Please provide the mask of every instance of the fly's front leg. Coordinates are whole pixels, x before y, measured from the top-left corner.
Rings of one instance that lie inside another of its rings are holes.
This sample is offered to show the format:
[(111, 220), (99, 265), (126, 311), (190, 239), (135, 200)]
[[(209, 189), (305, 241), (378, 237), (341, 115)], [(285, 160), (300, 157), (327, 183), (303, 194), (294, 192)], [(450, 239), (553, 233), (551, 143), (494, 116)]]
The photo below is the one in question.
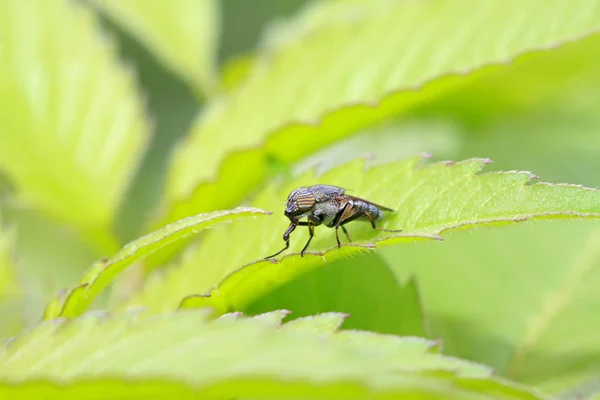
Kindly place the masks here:
[(296, 228), (300, 223), (296, 222), (292, 222), (284, 233), (283, 236), (283, 240), (286, 242), (285, 247), (276, 253), (267, 257), (265, 257), (265, 261), (276, 256), (280, 254), (284, 251), (288, 249), (290, 244), (289, 236)]

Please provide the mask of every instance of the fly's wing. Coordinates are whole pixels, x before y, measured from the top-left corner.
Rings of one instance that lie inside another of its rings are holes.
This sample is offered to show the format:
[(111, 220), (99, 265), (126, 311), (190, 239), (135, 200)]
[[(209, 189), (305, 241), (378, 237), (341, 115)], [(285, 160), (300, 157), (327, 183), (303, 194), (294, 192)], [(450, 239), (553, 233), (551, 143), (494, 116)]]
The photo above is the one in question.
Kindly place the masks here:
[(386, 211), (393, 212), (396, 211), (390, 208), (377, 204), (365, 199), (354, 196), (348, 195), (349, 194), (344, 194), (343, 196), (349, 199), (361, 201), (372, 205), (380, 209)]

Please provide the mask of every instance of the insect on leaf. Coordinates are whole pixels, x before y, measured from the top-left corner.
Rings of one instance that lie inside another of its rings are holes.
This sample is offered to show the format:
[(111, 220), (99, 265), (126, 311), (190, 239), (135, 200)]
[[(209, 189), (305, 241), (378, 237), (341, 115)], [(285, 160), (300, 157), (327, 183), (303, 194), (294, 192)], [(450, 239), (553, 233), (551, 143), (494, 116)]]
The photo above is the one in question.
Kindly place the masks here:
[[(338, 258), (366, 251), (377, 246), (436, 239), (445, 231), (479, 225), (500, 225), (524, 221), (528, 219), (589, 218), (600, 218), (600, 191), (572, 185), (540, 183), (531, 184), (533, 174), (526, 172), (501, 172), (479, 173), (490, 160), (474, 159), (457, 162), (423, 163), (419, 156), (400, 161), (367, 168), (362, 159), (337, 167), (318, 177), (309, 172), (279, 188), (272, 185), (257, 195), (253, 204), (271, 209), (284, 209), (284, 199), (293, 188), (316, 183), (334, 184), (350, 189), (349, 192), (397, 210), (388, 214), (378, 223), (382, 228), (402, 229), (401, 233), (375, 232), (368, 223), (358, 222), (346, 225), (354, 242), (337, 249), (333, 230), (317, 226), (310, 252), (303, 257), (297, 254), (307, 241), (308, 233), (298, 228), (292, 235), (290, 252), (278, 263), (260, 260), (283, 247), (281, 235), (290, 222), (282, 215), (276, 215), (256, 221), (244, 221), (207, 235), (202, 245), (188, 253), (180, 265), (150, 279), (141, 293), (130, 300), (130, 305), (146, 306), (153, 310), (170, 309), (177, 307), (183, 297), (191, 294), (204, 295), (212, 292), (211, 297), (195, 297), (192, 301), (216, 307), (222, 312), (241, 310), (256, 298), (310, 270)], [(233, 244), (237, 250), (233, 254), (222, 250)], [(197, 265), (206, 266), (198, 270)]]
[[(423, 2), (383, 1), (362, 10), (360, 5), (353, 4), (360, 12), (339, 15), (337, 8), (314, 2), (326, 12), (303, 13), (298, 18), (309, 26), (310, 34), (292, 34), (268, 57), (259, 57), (253, 68), (224, 102), (220, 102), (203, 114), (174, 155), (169, 174), (164, 221), (174, 220), (186, 214), (232, 206), (255, 189), (266, 178), (266, 156), (276, 157), (288, 165), (323, 147), (385, 119), (402, 114), (420, 105), (462, 88), (481, 76), (472, 73), (494, 66), (493, 71), (509, 68), (506, 63), (528, 52), (544, 52), (561, 44), (583, 37), (600, 29), (600, 6), (596, 0), (588, 0), (573, 8), (563, 1), (532, 0), (527, 2), (502, 0), (481, 2), (443, 0)], [(469, 9), (469, 24), (464, 24), (464, 9)], [(371, 52), (383, 42), (386, 51)], [(290, 22), (290, 28), (293, 32), (298, 27)], [(333, 23), (322, 24), (329, 16)]]

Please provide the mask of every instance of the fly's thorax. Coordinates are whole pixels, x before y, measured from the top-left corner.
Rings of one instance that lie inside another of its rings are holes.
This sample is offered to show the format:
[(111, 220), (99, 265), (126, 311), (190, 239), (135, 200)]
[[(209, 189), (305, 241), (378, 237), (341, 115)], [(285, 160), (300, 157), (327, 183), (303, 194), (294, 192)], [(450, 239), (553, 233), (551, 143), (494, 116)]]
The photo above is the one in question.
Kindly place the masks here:
[(334, 199), (316, 204), (313, 211), (314, 216), (321, 220), (325, 225), (329, 225), (335, 218), (338, 213), (342, 210), (343, 206), (340, 202), (335, 199)]

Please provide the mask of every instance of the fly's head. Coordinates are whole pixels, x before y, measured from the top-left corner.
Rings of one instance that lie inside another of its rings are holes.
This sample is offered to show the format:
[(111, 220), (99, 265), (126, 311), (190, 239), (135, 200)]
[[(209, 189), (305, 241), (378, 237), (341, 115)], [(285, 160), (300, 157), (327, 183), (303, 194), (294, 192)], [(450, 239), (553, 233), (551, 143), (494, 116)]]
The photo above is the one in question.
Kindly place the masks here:
[(316, 199), (315, 197), (308, 188), (301, 187), (292, 191), (289, 195), (287, 201), (286, 208), (284, 215), (289, 218), (293, 222), (298, 222), (299, 218), (308, 215), (314, 208), (316, 204)]

